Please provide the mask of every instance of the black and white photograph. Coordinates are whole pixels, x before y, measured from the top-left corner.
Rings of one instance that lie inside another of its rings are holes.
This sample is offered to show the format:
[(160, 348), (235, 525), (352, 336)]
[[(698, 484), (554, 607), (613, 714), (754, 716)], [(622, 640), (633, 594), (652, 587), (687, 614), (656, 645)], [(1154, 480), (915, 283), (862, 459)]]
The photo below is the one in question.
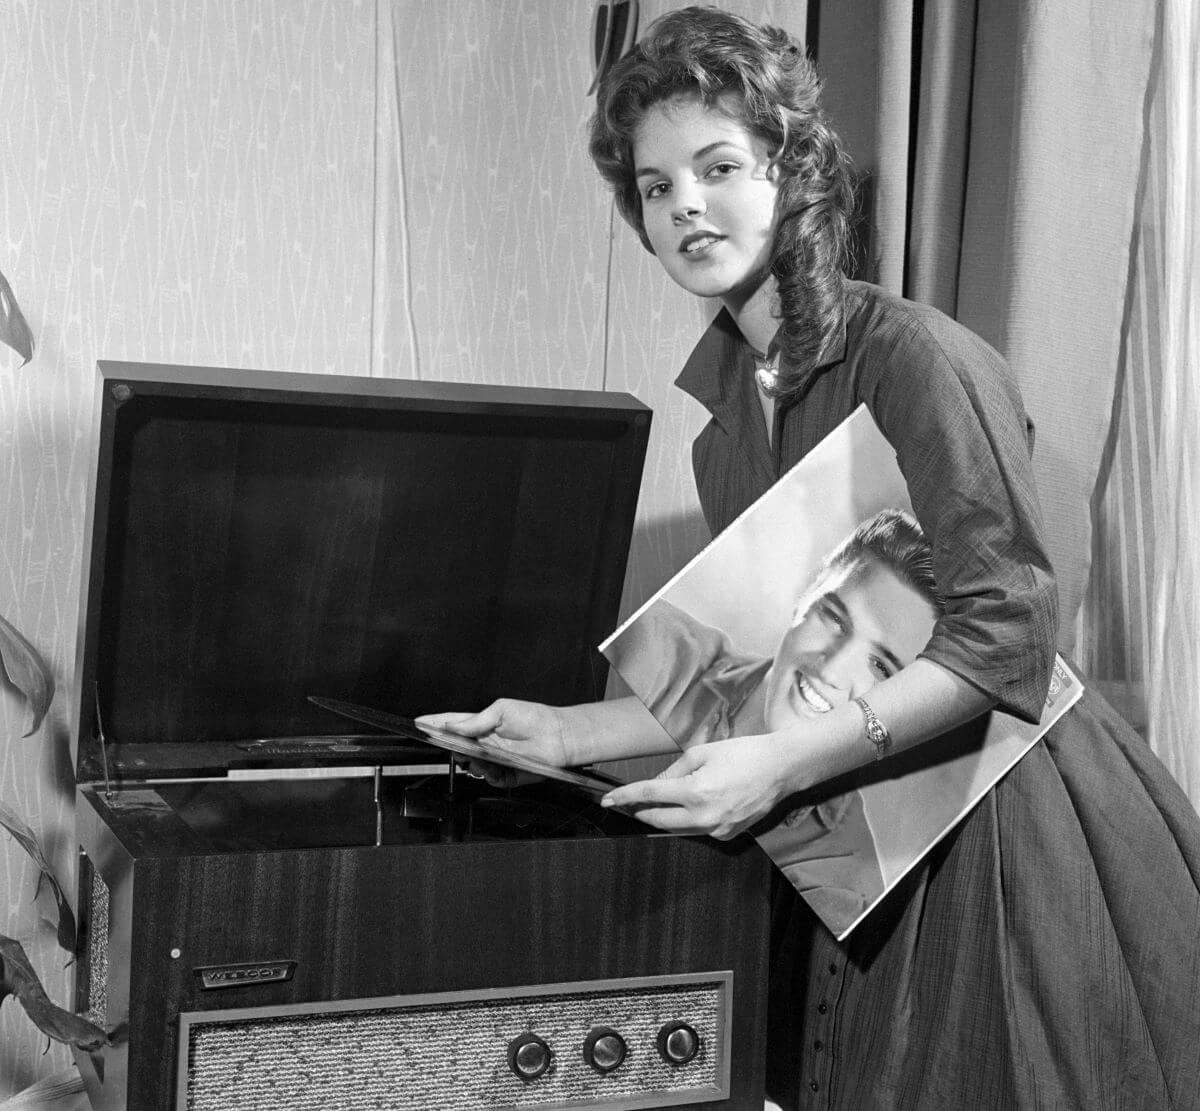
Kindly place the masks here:
[(1200, 1111), (1200, 9), (1185, 0), (0, 0), (0, 1111), (519, 1111), (530, 1109), (761, 1111)]

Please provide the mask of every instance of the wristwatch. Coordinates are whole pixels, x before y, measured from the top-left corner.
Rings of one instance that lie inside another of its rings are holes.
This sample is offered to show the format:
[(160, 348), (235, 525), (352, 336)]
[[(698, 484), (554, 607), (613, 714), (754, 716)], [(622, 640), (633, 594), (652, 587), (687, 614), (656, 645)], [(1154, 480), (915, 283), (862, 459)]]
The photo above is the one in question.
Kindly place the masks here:
[(892, 738), (887, 728), (879, 719), (864, 698), (856, 697), (852, 700), (858, 705), (864, 716), (865, 722), (865, 730), (867, 738), (874, 748), (876, 759), (882, 759), (889, 751), (892, 744)]

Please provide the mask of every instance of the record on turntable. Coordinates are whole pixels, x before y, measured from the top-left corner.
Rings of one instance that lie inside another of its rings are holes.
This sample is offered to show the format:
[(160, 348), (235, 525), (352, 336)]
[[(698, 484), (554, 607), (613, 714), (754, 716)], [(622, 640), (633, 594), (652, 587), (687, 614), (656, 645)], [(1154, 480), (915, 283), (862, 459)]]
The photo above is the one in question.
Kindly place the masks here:
[(411, 718), (336, 699), (309, 695), (308, 700), (315, 705), (354, 721), (376, 727), (393, 736), (427, 743), (450, 753), (528, 773), (574, 786), (596, 796), (602, 796), (621, 784), (619, 780), (608, 777), (589, 769), (573, 769), (560, 767), (485, 744), (473, 738), (422, 724)]

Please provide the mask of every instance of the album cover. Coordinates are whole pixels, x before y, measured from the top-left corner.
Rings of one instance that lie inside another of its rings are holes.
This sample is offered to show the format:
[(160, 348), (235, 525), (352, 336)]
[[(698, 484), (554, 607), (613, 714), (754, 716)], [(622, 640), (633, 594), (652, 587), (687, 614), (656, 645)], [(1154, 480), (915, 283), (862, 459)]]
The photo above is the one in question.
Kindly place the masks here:
[[(917, 524), (894, 452), (862, 406), (765, 494), (600, 646), (610, 663), (682, 749), (706, 742), (779, 730), (799, 718), (814, 718), (912, 662), (929, 639), (940, 603), (929, 567), (927, 543)], [(1057, 659), (1044, 714), (1036, 726), (995, 710), (986, 721), (869, 765), (839, 784), (839, 793), (796, 797), (753, 830), (757, 840), (839, 940), (844, 939), (861, 920), (1043, 735), (1080, 696), (1083, 687), (1061, 659)]]

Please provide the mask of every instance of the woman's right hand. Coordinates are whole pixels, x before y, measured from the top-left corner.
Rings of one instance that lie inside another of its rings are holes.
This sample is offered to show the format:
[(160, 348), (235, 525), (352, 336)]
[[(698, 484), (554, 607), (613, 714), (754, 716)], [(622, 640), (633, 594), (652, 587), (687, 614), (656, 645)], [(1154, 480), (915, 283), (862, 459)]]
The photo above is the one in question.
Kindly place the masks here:
[[(571, 761), (566, 739), (564, 716), (561, 709), (543, 704), (510, 699), (499, 699), (483, 710), (475, 714), (451, 712), (426, 715), (416, 718), (417, 723), (476, 739), (483, 745), (558, 767), (567, 766)], [(529, 776), (496, 764), (471, 761), (467, 765), (467, 772), (482, 776), (493, 786), (510, 787), (529, 781)]]

